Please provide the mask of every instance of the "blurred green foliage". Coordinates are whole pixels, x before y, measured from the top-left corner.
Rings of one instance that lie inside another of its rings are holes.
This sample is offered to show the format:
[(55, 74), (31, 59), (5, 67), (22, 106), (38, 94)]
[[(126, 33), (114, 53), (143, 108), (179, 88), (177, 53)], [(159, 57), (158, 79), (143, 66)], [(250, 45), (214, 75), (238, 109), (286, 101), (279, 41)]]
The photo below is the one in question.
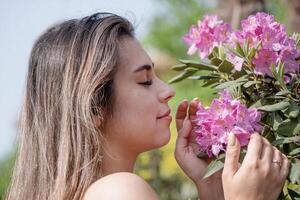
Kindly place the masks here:
[(186, 57), (186, 48), (181, 39), (191, 25), (196, 23), (199, 18), (206, 12), (210, 10), (203, 2), (201, 5), (200, 0), (156, 0), (157, 7), (163, 7), (162, 11), (156, 16), (152, 20), (149, 25), (149, 32), (147, 36), (144, 40), (144, 44), (147, 46), (154, 47), (162, 51), (163, 52), (175, 57)]
[(266, 8), (267, 12), (268, 12), (274, 15), (275, 19), (279, 22), (285, 24), (287, 23), (288, 7), (287, 9), (286, 3), (283, 2), (283, 0), (266, 0)]
[(12, 155), (9, 155), (5, 158), (2, 160), (0, 160), (0, 200), (4, 199), (4, 195), (7, 189), (10, 179), (14, 163), (15, 159), (15, 154), (10, 154)]

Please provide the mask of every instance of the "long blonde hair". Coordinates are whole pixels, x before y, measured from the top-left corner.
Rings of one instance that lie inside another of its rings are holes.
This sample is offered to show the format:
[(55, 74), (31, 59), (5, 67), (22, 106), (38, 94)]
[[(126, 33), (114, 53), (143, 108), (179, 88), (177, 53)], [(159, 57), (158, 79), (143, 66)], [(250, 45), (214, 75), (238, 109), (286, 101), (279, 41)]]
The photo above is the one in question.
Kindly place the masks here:
[[(101, 176), (101, 168), (103, 129), (105, 122), (112, 114), (113, 94), (112, 82), (118, 63), (118, 48), (121, 36), (126, 35), (133, 37), (133, 27), (129, 21), (117, 15), (106, 13), (98, 13), (79, 19), (74, 19), (63, 22), (50, 28), (38, 38), (34, 45), (30, 56), (25, 98), (19, 122), (20, 132), (18, 153), (11, 182), (6, 199), (11, 200), (38, 200), (82, 199), (84, 193), (89, 186)], [(95, 118), (102, 123), (95, 123)]]

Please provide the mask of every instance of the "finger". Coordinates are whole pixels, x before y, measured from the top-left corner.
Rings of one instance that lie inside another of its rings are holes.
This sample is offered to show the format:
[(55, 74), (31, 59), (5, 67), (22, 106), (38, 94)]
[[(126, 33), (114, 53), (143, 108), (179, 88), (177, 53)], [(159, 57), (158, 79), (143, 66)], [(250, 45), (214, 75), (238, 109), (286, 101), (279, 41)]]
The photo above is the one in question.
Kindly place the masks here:
[(288, 173), (289, 173), (290, 163), (287, 157), (283, 154), (281, 154), (282, 158), (282, 164), (280, 172), (282, 178), (284, 181), (287, 177)]
[(259, 160), (261, 156), (263, 142), (262, 141), (262, 137), (257, 133), (255, 133), (251, 135), (247, 150), (244, 161), (246, 162), (250, 162), (250, 163), (254, 161), (255, 160)]
[(228, 138), (228, 142), (226, 151), (224, 167), (223, 172), (223, 176), (228, 176), (232, 177), (235, 174), (239, 167), (240, 146), (239, 141), (238, 141), (233, 133), (230, 133)]
[(176, 142), (176, 148), (183, 148), (188, 146), (188, 137), (191, 131), (192, 127), (190, 121), (191, 120), (185, 119), (183, 123), (183, 126), (181, 130), (177, 132), (179, 133), (178, 134)]
[(273, 156), (272, 165), (274, 169), (276, 169), (277, 172), (280, 172), (281, 168), (283, 164), (282, 154), (277, 148), (273, 147), (273, 153), (274, 151)]
[(190, 104), (188, 112), (189, 119), (191, 120), (192, 124), (196, 124), (196, 120), (195, 122), (197, 115), (196, 115), (198, 108), (199, 100), (197, 97), (193, 99)]
[(272, 162), (273, 158), (273, 154), (274, 150), (272, 145), (271, 145), (267, 139), (263, 138), (262, 139), (262, 145), (263, 143), (262, 147), (261, 160), (263, 160), (267, 162), (269, 165)]
[(182, 128), (184, 119), (186, 118), (188, 105), (188, 102), (185, 98), (179, 105), (177, 109), (176, 116), (176, 127), (178, 131)]

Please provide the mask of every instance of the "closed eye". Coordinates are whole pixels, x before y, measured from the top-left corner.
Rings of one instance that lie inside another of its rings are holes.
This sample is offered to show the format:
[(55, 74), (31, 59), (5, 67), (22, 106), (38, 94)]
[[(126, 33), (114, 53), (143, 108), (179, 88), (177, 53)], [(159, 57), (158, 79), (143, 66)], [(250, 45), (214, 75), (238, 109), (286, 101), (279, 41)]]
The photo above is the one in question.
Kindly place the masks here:
[(152, 80), (148, 80), (150, 81), (147, 81), (139, 83), (140, 84), (149, 86), (152, 85)]

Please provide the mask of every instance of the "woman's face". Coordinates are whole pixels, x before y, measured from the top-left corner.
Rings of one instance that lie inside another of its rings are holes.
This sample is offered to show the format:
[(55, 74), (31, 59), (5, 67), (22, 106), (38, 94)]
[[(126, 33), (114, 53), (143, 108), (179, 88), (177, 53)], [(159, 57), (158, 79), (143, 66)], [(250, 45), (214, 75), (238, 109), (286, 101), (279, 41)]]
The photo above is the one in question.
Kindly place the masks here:
[(114, 78), (113, 84), (114, 92), (113, 118), (107, 122), (106, 131), (108, 133), (109, 141), (113, 141), (117, 145), (122, 148), (123, 147), (127, 150), (139, 153), (152, 149), (160, 147), (168, 143), (170, 136), (170, 132), (169, 127), (172, 119), (168, 102), (175, 95), (175, 91), (167, 84), (162, 81), (155, 75), (153, 63), (148, 55), (145, 51), (135, 39), (130, 37), (122, 37), (121, 44), (119, 50), (119, 61), (118, 70)]

